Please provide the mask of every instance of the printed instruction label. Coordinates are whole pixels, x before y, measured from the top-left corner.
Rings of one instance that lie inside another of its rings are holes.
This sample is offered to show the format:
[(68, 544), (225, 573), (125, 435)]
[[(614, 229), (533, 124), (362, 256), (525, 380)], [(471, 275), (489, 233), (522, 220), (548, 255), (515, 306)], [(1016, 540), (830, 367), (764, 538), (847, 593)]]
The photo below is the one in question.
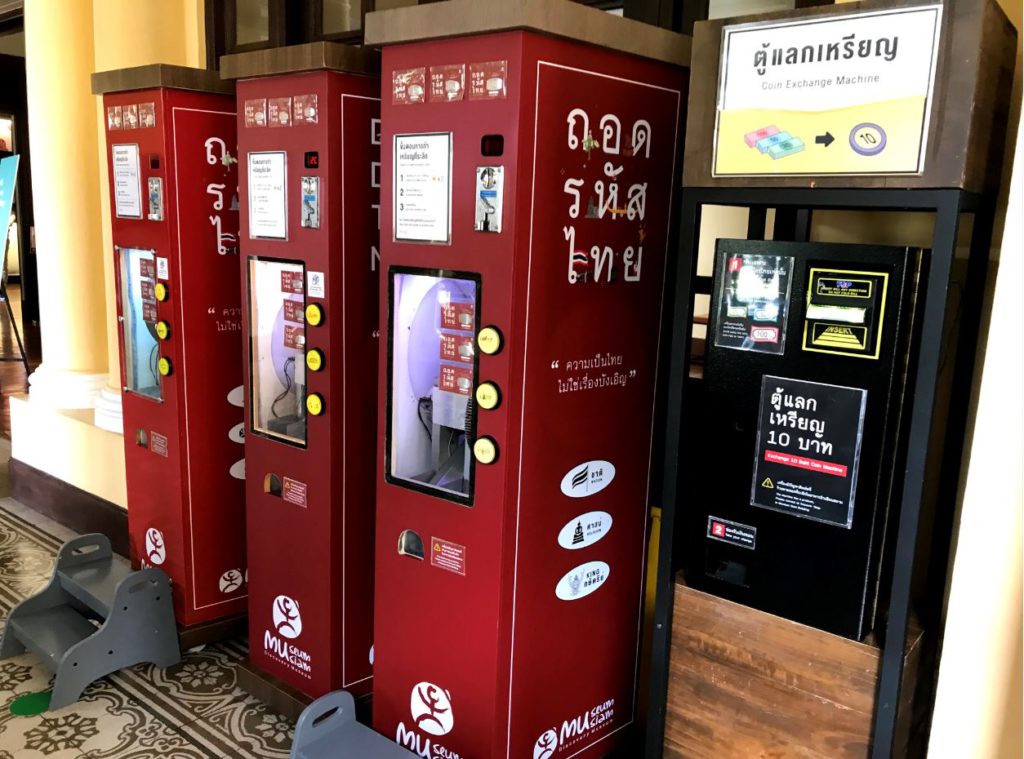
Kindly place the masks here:
[(249, 209), (249, 233), (252, 238), (287, 239), (286, 161), (286, 153), (282, 151), (248, 153)]
[(396, 135), (394, 145), (394, 240), (449, 244), (451, 228), (451, 185), (452, 133), (418, 134)]
[(114, 144), (112, 148), (113, 178), (114, 187), (115, 215), (119, 218), (132, 218), (141, 219), (143, 215), (140, 170), (139, 146), (135, 144)]
[(867, 390), (766, 375), (762, 383), (755, 465), (754, 463), (750, 504), (846, 528), (852, 527), (857, 479), (867, 398)]
[(709, 515), (707, 526), (707, 538), (751, 550), (756, 550), (756, 527), (745, 525), (732, 521)]
[(791, 256), (732, 253), (723, 245), (719, 251), (720, 265), (715, 332), (715, 346), (739, 350), (776, 354), (784, 353), (793, 261)]

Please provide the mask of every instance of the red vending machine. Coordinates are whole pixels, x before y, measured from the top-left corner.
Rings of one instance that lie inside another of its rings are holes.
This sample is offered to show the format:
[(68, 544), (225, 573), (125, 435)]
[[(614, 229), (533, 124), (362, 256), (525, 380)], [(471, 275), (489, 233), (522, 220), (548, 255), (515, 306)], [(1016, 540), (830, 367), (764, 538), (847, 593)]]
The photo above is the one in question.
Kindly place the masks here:
[(422, 757), (597, 757), (625, 744), (636, 707), (655, 387), (670, 218), (677, 178), (689, 39), (565, 1), (458, 0), (368, 15), (367, 42), (383, 46), (383, 144), (381, 328), (376, 563), (374, 728)]
[(363, 695), (372, 685), (373, 521), (377, 327), (378, 229), (380, 186), (379, 53), (341, 44), (318, 43), (223, 58), (221, 76), (238, 79), (238, 139), (242, 177), (242, 228), (247, 440), (247, 509), (250, 598), (250, 665), (242, 685), (262, 696), (268, 684), (314, 698), (341, 687)]
[(185, 628), (246, 612), (243, 483), (245, 470), (242, 421), (241, 312), (236, 282), (239, 270), (234, 87), (217, 79), (217, 73), (162, 64), (94, 74), (93, 91), (104, 96), (121, 365), (129, 531), (133, 565), (159, 567), (171, 576), (177, 621)]

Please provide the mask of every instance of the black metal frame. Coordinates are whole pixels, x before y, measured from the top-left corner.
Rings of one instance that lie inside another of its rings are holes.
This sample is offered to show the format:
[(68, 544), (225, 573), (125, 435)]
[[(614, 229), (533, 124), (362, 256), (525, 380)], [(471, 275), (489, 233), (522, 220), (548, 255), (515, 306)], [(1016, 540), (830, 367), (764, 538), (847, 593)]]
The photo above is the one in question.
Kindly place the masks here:
[[(931, 258), (923, 293), (923, 313), (909, 419), (909, 443), (900, 493), (900, 507), (886, 625), (882, 639), (880, 671), (872, 734), (872, 759), (884, 759), (893, 755), (916, 555), (919, 548), (919, 528), (926, 483), (936, 477), (939, 483), (932, 544), (929, 587), (945, 587), (970, 396), (996, 202), (989, 196), (952, 189), (684, 188), (679, 211), (681, 233), (674, 277), (673, 329), (668, 354), (670, 376), (664, 412), (668, 419), (663, 443), (664, 463), (661, 497), (662, 515), (656, 587), (646, 758), (661, 757), (664, 738), (675, 578), (680, 563), (676, 557), (679, 460), (687, 458), (682, 435), (685, 416), (696, 278), (696, 268), (702, 205), (750, 207), (752, 220), (769, 208), (795, 213), (797, 229), (811, 209), (935, 212)], [(959, 316), (959, 341), (948, 404), (937, 407), (938, 378), (946, 340), (947, 294), (951, 284), (962, 214), (974, 214), (965, 285)], [(941, 441), (933, 440), (933, 425), (945, 415), (946, 427)], [(763, 226), (751, 225), (754, 235), (763, 235)], [(941, 444), (942, 456), (928, 460)], [(941, 609), (932, 624), (941, 625)]]

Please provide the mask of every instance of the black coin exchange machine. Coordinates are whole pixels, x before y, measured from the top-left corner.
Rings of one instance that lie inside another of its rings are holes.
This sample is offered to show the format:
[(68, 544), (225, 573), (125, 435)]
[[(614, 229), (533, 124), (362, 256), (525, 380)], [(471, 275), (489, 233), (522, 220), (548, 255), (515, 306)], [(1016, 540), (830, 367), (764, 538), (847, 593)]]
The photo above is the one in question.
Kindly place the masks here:
[[(994, 0), (968, 0), (954, 4), (865, 2), (699, 23), (695, 30), (669, 382), (647, 755), (733, 757), (771, 748), (833, 756), (914, 756), (914, 731), (926, 727), (933, 697), (930, 672), (936, 655), (964, 437), (1015, 59), (1016, 33)], [(829, 717), (814, 727), (814, 708), (801, 701), (825, 687), (810, 671), (840, 671), (858, 660), (868, 677), (848, 685), (838, 704), (862, 720)], [(747, 210), (745, 235), (721, 228), (722, 206)], [(697, 695), (701, 708), (674, 708)], [(746, 739), (716, 741), (731, 729)]]

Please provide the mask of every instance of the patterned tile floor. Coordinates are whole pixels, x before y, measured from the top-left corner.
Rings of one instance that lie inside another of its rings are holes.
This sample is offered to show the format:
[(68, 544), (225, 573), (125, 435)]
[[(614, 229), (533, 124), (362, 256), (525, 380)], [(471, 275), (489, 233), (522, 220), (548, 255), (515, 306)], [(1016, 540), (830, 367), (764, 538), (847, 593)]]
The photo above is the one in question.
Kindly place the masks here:
[[(31, 653), (0, 661), (0, 759), (237, 759), (288, 758), (294, 725), (244, 693), (236, 685), (236, 665), (246, 652), (244, 641), (232, 640), (186, 653), (180, 665), (164, 670), (146, 664), (127, 669), (94, 683), (78, 703), (33, 717), (13, 716), (8, 707), (17, 695), (46, 689), (52, 676)], [(73, 533), (11, 499), (0, 499), (0, 613), (4, 618), (13, 605), (45, 584), (51, 575), (57, 548)]]

